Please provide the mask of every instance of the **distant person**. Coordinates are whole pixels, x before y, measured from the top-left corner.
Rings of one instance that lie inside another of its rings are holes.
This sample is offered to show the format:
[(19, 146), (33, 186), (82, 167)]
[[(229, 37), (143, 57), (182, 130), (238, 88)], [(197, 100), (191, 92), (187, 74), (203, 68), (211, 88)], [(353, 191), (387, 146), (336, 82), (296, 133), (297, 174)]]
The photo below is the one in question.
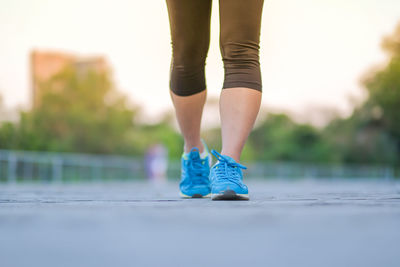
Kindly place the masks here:
[(164, 145), (160, 144), (155, 144), (148, 149), (145, 158), (145, 164), (146, 174), (148, 179), (155, 184), (163, 184), (166, 180), (166, 175), (168, 164), (168, 158), (167, 160), (168, 155), (167, 151)]
[(170, 91), (180, 129), (184, 139), (184, 152), (182, 156), (182, 170), (180, 188), (181, 196), (190, 198), (211, 196), (212, 200), (249, 200), (248, 189), (243, 182), (242, 170), (247, 168), (240, 163), (240, 156), (245, 143), (252, 128), (260, 107), (262, 86), (259, 59), (259, 41), (263, 0), (219, 0), (220, 26), (220, 48), (223, 60), (225, 72), (223, 88), (220, 99), (220, 106), (222, 141), (222, 152), (211, 151), (218, 161), (210, 170), (210, 156), (207, 147), (200, 137), (200, 127), (203, 108), (206, 100), (205, 62), (209, 46), (210, 34), (210, 20), (212, 0), (166, 0), (168, 9), (173, 50), (170, 74)]

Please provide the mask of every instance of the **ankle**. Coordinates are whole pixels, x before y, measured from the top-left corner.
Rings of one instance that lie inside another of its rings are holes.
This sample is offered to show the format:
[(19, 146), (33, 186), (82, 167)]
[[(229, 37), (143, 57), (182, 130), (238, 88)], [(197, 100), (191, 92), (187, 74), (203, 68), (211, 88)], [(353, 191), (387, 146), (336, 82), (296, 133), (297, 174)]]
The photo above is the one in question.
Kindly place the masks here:
[(221, 154), (224, 155), (228, 156), (232, 158), (238, 163), (240, 163), (240, 155), (241, 153), (233, 151), (227, 151), (223, 150), (222, 149)]
[(192, 150), (191, 149), (195, 147), (199, 149), (199, 153), (203, 153), (204, 152), (204, 148), (203, 144), (200, 140), (196, 142), (185, 142), (184, 147), (184, 153), (188, 153)]

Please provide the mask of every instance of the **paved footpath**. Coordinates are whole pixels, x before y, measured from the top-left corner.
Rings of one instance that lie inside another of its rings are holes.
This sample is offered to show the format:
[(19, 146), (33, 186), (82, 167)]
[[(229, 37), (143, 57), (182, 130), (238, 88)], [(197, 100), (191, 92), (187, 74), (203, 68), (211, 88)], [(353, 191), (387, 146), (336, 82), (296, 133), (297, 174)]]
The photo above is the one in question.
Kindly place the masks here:
[(303, 266), (311, 267), (348, 266), (368, 266), (391, 267), (400, 266), (400, 181), (354, 180), (340, 180), (260, 181), (254, 180), (248, 183), (251, 193), (251, 200), (242, 202), (217, 202), (206, 199), (183, 200), (177, 197), (175, 183), (156, 188), (144, 182), (103, 184), (43, 185), (0, 185), (0, 267), (28, 266), (48, 267), (71, 266), (75, 267), (130, 266)]

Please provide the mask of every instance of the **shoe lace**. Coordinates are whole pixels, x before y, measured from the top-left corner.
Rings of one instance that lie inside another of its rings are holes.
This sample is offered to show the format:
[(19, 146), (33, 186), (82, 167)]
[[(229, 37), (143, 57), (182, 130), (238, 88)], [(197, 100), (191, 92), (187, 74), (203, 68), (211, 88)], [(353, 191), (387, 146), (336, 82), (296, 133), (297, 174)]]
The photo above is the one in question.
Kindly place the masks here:
[(227, 180), (234, 183), (239, 185), (241, 184), (241, 180), (240, 169), (246, 169), (248, 168), (241, 164), (228, 159), (226, 156), (222, 155), (216, 151), (212, 149), (211, 153), (216, 157), (219, 162), (216, 164), (214, 169), (216, 174), (216, 178), (219, 180)]
[[(205, 184), (207, 183), (208, 175), (209, 175), (207, 171), (206, 161), (201, 159), (198, 154), (193, 153), (189, 153), (189, 159), (187, 162), (188, 166), (187, 164), (189, 174), (192, 178), (191, 180), (193, 184)], [(199, 150), (196, 148), (192, 148), (191, 152), (194, 150)]]

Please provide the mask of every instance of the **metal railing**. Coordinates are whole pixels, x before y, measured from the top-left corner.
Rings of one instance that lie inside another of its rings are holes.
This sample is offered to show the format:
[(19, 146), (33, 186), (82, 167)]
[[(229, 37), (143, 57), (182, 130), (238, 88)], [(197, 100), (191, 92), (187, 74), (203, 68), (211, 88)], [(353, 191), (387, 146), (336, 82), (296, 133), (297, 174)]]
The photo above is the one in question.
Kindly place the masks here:
[(12, 183), (19, 181), (49, 181), (53, 182), (72, 181), (101, 181), (119, 179), (117, 180), (134, 179), (143, 179), (145, 176), (143, 164), (143, 160), (136, 158), (118, 156), (98, 155), (63, 153), (19, 151), (0, 150), (0, 181), (6, 181)]
[[(122, 156), (98, 155), (23, 151), (0, 150), (0, 182), (16, 183), (25, 181), (56, 182), (93, 181), (127, 180), (142, 179), (146, 177), (143, 158), (138, 158)], [(251, 178), (303, 178), (381, 178), (392, 179), (400, 177), (400, 168), (389, 166), (351, 165), (319, 164), (309, 164), (290, 162), (256, 162), (247, 164), (246, 177)], [(179, 179), (180, 173), (180, 162), (176, 160), (169, 162), (167, 176), (170, 179)]]
[(374, 178), (395, 179), (400, 177), (400, 169), (396, 167), (383, 165), (373, 165), (351, 164), (318, 163), (281, 162), (256, 162), (258, 163), (248, 164), (248, 168), (247, 175), (251, 177), (285, 178)]

